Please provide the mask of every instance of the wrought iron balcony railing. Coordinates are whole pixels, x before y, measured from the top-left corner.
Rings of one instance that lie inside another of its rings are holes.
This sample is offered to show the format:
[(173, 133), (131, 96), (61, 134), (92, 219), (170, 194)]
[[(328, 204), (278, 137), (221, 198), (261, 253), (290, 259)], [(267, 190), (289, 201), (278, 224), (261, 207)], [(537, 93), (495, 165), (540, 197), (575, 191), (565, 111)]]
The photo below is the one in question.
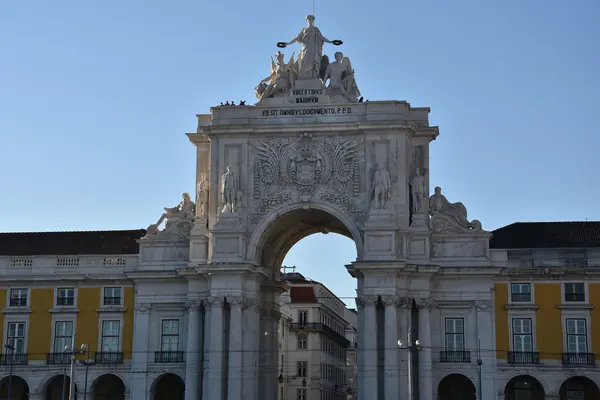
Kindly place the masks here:
[(46, 364), (49, 365), (63, 365), (70, 364), (71, 360), (71, 354), (64, 353), (60, 352), (62, 353), (48, 353), (47, 356)]
[(289, 325), (291, 330), (306, 330), (304, 331), (314, 330), (321, 331), (328, 335), (330, 338), (341, 344), (345, 347), (350, 347), (350, 341), (346, 337), (339, 333), (334, 330), (325, 324), (321, 323), (293, 323)]
[(0, 365), (27, 365), (28, 363), (28, 359), (27, 354), (23, 353), (18, 353), (12, 354), (8, 353), (10, 354), (0, 354)]
[(95, 360), (96, 364), (123, 364), (123, 352), (95, 352)]
[(562, 361), (563, 365), (595, 365), (595, 353), (562, 353)]
[(184, 363), (184, 358), (183, 351), (155, 351), (155, 363)]
[(471, 363), (471, 356), (470, 351), (458, 350), (449, 350), (447, 351), (440, 351), (440, 362), (445, 363)]
[(509, 364), (539, 364), (540, 360), (539, 359), (539, 352), (514, 351), (509, 351), (507, 355), (507, 360)]

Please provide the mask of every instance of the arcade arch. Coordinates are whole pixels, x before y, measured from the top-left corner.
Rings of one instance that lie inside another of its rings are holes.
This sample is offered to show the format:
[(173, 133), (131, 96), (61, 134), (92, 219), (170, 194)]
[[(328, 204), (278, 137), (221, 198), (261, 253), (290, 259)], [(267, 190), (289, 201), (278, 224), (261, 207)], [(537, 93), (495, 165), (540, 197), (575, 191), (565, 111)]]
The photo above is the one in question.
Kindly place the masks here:
[(559, 400), (600, 400), (600, 390), (597, 384), (589, 378), (581, 376), (573, 376), (564, 381), (561, 386), (559, 392)]
[[(70, 379), (68, 375), (60, 374), (55, 375), (48, 379), (45, 385), (45, 400), (60, 400), (64, 398), (68, 397), (69, 390), (70, 386)], [(77, 393), (78, 391), (77, 386), (75, 383), (75, 400), (77, 400)], [(63, 391), (65, 396), (63, 398)]]
[(166, 373), (161, 375), (155, 379), (152, 385), (152, 400), (184, 400), (185, 396), (185, 383), (181, 377), (173, 373)]
[(505, 386), (505, 400), (545, 400), (545, 392), (542, 384), (535, 378), (529, 375), (520, 375), (511, 379)]
[(438, 400), (476, 400), (476, 390), (472, 381), (464, 375), (456, 373), (454, 373), (444, 377), (438, 385)]
[[(17, 400), (27, 400), (29, 397), (29, 387), (26, 381), (22, 377), (13, 374), (10, 378), (7, 376), (0, 380), (0, 399)], [(11, 390), (10, 388), (11, 394), (9, 399), (8, 395), (9, 379), (11, 380), (10, 384)]]
[(103, 400), (107, 399), (116, 400), (125, 400), (125, 385), (119, 377), (113, 374), (102, 374), (93, 382), (92, 386), (93, 400)]

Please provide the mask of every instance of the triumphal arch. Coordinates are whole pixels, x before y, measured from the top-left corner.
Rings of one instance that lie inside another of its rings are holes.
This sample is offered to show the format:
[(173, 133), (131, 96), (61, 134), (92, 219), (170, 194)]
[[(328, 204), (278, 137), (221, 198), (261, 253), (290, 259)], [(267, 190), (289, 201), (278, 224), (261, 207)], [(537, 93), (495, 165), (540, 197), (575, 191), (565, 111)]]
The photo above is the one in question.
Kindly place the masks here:
[[(439, 380), (449, 371), (434, 367), (442, 344), (441, 314), (454, 307), (470, 316), (468, 330), (477, 337), (466, 345), (493, 349), (490, 278), (494, 271), (488, 245), (489, 235), (477, 220), (469, 220), (464, 204), (448, 201), (439, 188), (429, 188), (429, 145), (438, 135), (438, 128), (429, 124), (427, 107), (413, 107), (405, 101), (365, 99), (350, 60), (360, 55), (343, 53), (343, 41), (326, 39), (309, 15), (306, 26), (292, 41), (276, 43), (281, 50), (272, 56), (270, 72), (255, 86), (256, 104), (223, 104), (212, 107), (209, 114), (198, 114), (197, 131), (187, 135), (197, 149), (197, 179), (195, 196), (184, 195), (181, 205), (168, 209), (140, 242), (142, 251), (158, 255), (158, 248), (179, 246), (187, 261), (176, 271), (188, 280), (189, 325), (186, 355), (186, 399), (275, 400), (278, 395), (277, 325), (279, 320), (278, 297), (287, 287), (278, 277), (286, 252), (303, 237), (318, 232), (336, 232), (354, 240), (358, 258), (346, 268), (358, 281), (359, 342), (358, 399), (383, 399), (434, 398)], [(487, 377), (479, 385), (484, 398), (494, 398), (495, 361), (483, 357), (482, 365), (449, 365), (477, 381), (477, 373)], [(408, 337), (419, 340), (419, 350), (410, 358), (406, 345)], [(141, 264), (154, 257), (142, 256)]]

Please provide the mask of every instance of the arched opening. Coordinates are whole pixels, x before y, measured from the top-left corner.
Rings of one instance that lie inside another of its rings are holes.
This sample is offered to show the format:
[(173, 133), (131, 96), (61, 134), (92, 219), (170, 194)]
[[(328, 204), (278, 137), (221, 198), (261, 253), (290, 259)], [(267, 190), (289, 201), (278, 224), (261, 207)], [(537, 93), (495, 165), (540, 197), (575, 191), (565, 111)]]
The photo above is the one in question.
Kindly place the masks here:
[(600, 391), (596, 383), (587, 377), (575, 376), (564, 381), (560, 388), (559, 395), (560, 400), (600, 400)]
[(438, 385), (438, 400), (476, 400), (476, 390), (474, 385), (469, 378), (461, 374), (450, 374), (443, 378)]
[[(64, 398), (68, 398), (69, 394), (70, 382), (70, 378), (64, 374), (56, 375), (49, 379), (46, 384), (45, 396), (45, 400), (61, 400)], [(77, 387), (75, 383), (75, 399), (77, 399)], [(64, 391), (64, 397), (62, 396)]]
[(545, 392), (541, 383), (536, 379), (528, 375), (521, 375), (513, 378), (505, 385), (505, 400), (545, 400)]
[[(0, 382), (0, 399), (15, 400), (27, 400), (29, 397), (29, 387), (26, 381), (22, 377), (15, 375), (10, 376), (12, 377), (4, 377)], [(9, 385), (10, 387), (10, 396), (9, 393)]]
[(92, 385), (93, 400), (125, 400), (125, 386), (122, 380), (114, 374), (106, 374), (98, 377)]
[(153, 382), (153, 389), (152, 400), (184, 400), (185, 396), (185, 384), (182, 378), (175, 374), (171, 373), (167, 373), (160, 376)]

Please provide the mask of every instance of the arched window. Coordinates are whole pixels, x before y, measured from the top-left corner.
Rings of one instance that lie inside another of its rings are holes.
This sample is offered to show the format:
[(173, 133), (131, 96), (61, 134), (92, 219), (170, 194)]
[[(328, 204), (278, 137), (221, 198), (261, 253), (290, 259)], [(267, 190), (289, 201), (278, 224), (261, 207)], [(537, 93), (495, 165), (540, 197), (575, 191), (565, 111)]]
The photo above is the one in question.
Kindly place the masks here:
[(298, 349), (307, 349), (307, 335), (303, 333), (297, 335), (297, 345)]

